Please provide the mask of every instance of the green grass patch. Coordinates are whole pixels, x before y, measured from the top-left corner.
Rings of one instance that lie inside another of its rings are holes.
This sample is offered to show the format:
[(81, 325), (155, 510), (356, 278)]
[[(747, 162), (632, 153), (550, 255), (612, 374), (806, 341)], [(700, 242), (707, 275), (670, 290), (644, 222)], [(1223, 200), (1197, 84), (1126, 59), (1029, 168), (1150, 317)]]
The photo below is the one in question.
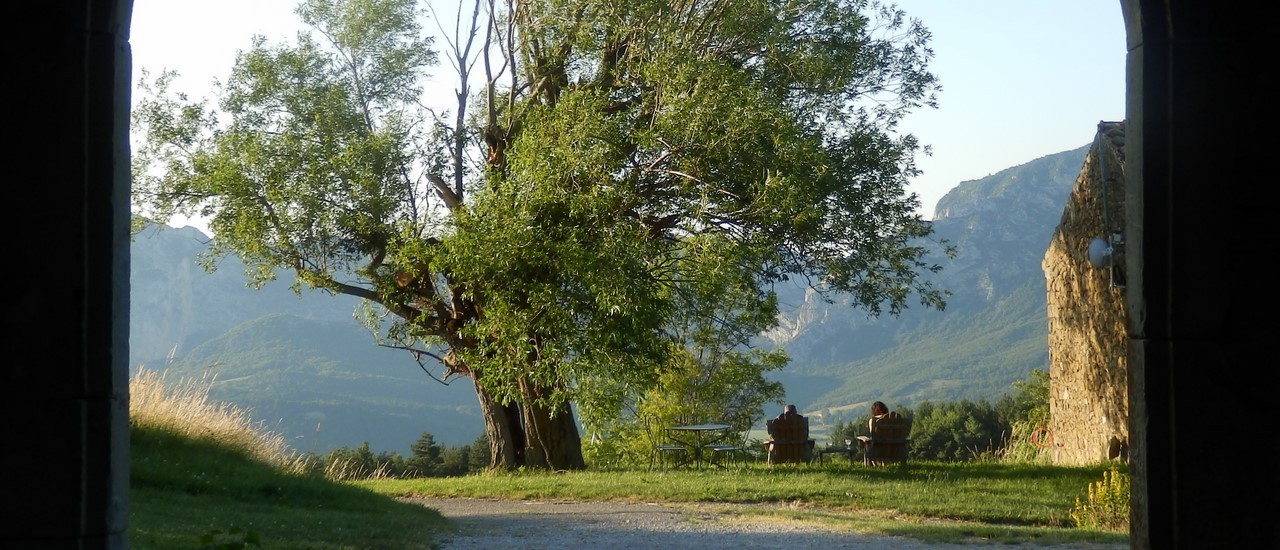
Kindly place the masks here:
[(1119, 510), (1117, 494), (1127, 492), (1127, 485), (1100, 483), (1106, 473), (1117, 480), (1115, 466), (1068, 467), (1023, 463), (981, 462), (949, 463), (914, 461), (905, 465), (874, 469), (838, 460), (826, 464), (770, 466), (758, 462), (722, 469), (546, 471), (495, 472), (448, 478), (332, 480), (291, 454), (279, 435), (264, 430), (243, 411), (207, 400), (207, 383), (167, 383), (162, 373), (135, 373), (130, 384), (130, 446), (129, 545), (136, 549), (224, 549), (254, 547), (290, 550), (383, 550), (432, 548), (439, 535), (450, 530), (450, 522), (435, 510), (398, 500), (416, 497), (465, 497), (521, 500), (642, 501), (676, 506), (711, 503), (725, 521), (798, 522), (864, 534), (901, 536), (931, 542), (970, 542), (1016, 544), (1128, 543), (1127, 531), (1075, 527), (1071, 514), (1078, 497)]
[(256, 535), (265, 549), (405, 549), (430, 548), (436, 534), (449, 523), (434, 510), (405, 503), (367, 489), (328, 480), (320, 476), (291, 473), (211, 441), (198, 441), (162, 431), (132, 430), (128, 542), (135, 549), (193, 549), (202, 547), (201, 536), (217, 532), (225, 534), (233, 530)]
[(399, 497), (458, 497), (539, 500), (560, 499), (684, 503), (769, 504), (773, 506), (743, 508), (726, 505), (724, 514), (759, 516), (761, 520), (807, 521), (860, 533), (904, 536), (929, 541), (979, 541), (1046, 544), (1089, 542), (1124, 544), (1128, 534), (1075, 528), (1069, 515), (1076, 497), (1087, 492), (1089, 484), (1100, 478), (1106, 467), (1067, 467), (1029, 464), (916, 462), (900, 467), (870, 469), (859, 464), (838, 463), (777, 467), (758, 464), (739, 468), (659, 471), (627, 470), (549, 473), (535, 472), (495, 473), (449, 478), (363, 480), (351, 483), (381, 494)]

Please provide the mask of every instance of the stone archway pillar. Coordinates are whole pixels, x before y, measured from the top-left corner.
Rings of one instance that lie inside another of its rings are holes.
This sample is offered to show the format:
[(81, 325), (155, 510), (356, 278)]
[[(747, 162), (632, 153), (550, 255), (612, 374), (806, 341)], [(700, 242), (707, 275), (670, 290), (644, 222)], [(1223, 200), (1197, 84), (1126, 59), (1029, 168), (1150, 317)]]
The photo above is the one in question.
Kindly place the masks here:
[(1232, 6), (1187, 0), (1120, 0), (1127, 27), (1126, 253), (1131, 414), (1130, 421), (1132, 480), (1131, 547), (1145, 549), (1271, 548), (1280, 537), (1276, 495), (1275, 443), (1269, 431), (1275, 417), (1274, 388), (1265, 383), (1274, 367), (1277, 291), (1265, 258), (1273, 254), (1276, 225), (1260, 189), (1272, 186), (1274, 168), (1264, 176), (1259, 168), (1270, 165), (1275, 104), (1269, 82), (1274, 24), (1255, 7)]
[(127, 548), (128, 434), (129, 170), (128, 120), (131, 73), (127, 30), (131, 11), (130, 0), (51, 0), (7, 4), (5, 10), (9, 26), (4, 34), (7, 105), (2, 147), (7, 160), (5, 168), (5, 312), (4, 427), (4, 491), (11, 496), (0, 529), (0, 546), (8, 548)]

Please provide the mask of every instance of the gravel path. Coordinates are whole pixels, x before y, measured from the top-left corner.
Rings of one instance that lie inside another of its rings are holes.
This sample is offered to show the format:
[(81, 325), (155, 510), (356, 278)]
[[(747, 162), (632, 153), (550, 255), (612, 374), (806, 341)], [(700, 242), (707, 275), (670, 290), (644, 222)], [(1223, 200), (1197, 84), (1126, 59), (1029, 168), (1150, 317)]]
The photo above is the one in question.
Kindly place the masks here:
[[(736, 514), (724, 512), (733, 508), (775, 506), (769, 505), (691, 504), (687, 505), (611, 502), (530, 501), (428, 498), (404, 500), (435, 509), (454, 522), (458, 529), (440, 536), (440, 550), (475, 549), (561, 550), (570, 548), (633, 549), (658, 549), (739, 550), (747, 548), (902, 550), (970, 550), (982, 544), (933, 544), (900, 537), (862, 535), (811, 524), (785, 521), (769, 522), (756, 517), (740, 520)], [(1001, 544), (1002, 548), (1016, 549), (1027, 548), (1065, 550), (1124, 550), (1128, 545), (1064, 545), (1046, 546)]]

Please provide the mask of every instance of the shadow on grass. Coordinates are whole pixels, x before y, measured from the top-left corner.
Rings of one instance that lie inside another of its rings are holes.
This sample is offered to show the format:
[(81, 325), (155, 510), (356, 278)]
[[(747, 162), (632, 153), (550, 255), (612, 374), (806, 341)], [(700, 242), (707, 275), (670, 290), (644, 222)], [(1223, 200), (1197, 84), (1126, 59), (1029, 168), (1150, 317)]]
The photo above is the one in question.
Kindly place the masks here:
[(398, 501), (363, 488), (328, 480), (318, 475), (289, 473), (214, 441), (195, 440), (159, 431), (131, 430), (129, 540), (131, 548), (201, 548), (201, 536), (232, 537), (256, 536), (264, 547), (280, 549), (397, 548), (430, 548), (437, 533), (449, 524), (437, 511)]

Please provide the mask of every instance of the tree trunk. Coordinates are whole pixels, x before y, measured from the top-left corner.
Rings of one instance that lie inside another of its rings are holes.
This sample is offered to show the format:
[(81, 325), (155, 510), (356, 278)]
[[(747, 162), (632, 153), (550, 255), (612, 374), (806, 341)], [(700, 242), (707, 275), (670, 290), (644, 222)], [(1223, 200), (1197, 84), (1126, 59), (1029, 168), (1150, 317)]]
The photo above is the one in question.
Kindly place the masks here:
[(490, 449), (490, 467), (498, 469), (515, 469), (523, 466), (533, 468), (553, 470), (585, 470), (580, 437), (573, 412), (568, 403), (564, 403), (554, 411), (528, 403), (501, 405), (482, 388), (472, 380), (485, 422)]
[(585, 470), (585, 462), (583, 458), (580, 438), (572, 410), (566, 402), (554, 414), (546, 408), (529, 405), (522, 406), (525, 424), (528, 428), (528, 447), (526, 453), (526, 465), (553, 470)]
[[(556, 470), (585, 470), (585, 462), (582, 455), (581, 442), (573, 412), (568, 402), (563, 402), (553, 408), (544, 407), (531, 404), (532, 398), (529, 403), (522, 404), (523, 419), (528, 442), (525, 458), (526, 466)], [(527, 380), (520, 381), (523, 396), (539, 397), (543, 395), (543, 388)]]
[(525, 465), (525, 436), (519, 413), (519, 409), (515, 404), (504, 406), (496, 402), (473, 378), (473, 383), (485, 423), (490, 450), (490, 469), (515, 469)]

